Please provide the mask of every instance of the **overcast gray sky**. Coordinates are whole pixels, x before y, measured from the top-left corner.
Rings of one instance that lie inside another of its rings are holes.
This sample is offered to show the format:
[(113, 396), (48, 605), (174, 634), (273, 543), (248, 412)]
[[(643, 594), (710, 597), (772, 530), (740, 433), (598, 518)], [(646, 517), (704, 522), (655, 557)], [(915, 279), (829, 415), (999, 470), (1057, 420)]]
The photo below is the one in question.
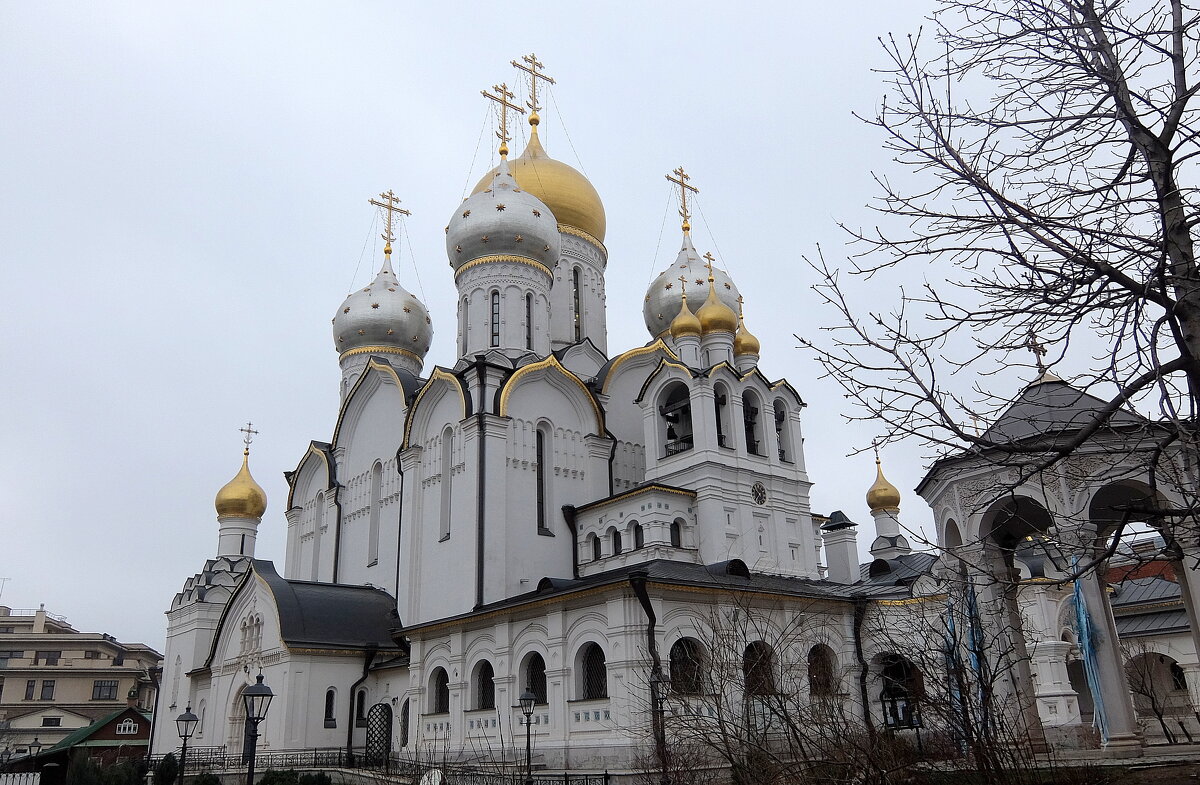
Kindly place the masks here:
[[(863, 497), (874, 476), (871, 456), (845, 457), (878, 434), (867, 426), (843, 424), (845, 401), (791, 334), (814, 335), (835, 316), (820, 307), (801, 256), (821, 244), (833, 260), (846, 254), (837, 221), (870, 225), (871, 171), (887, 165), (878, 134), (850, 114), (873, 112), (884, 91), (877, 35), (917, 30), (929, 0), (852, 3), (251, 3), (239, 2), (3, 3), (0, 16), (0, 278), (5, 293), (2, 401), (8, 446), (0, 460), (3, 499), (2, 604), (64, 613), (76, 627), (162, 647), (170, 598), (217, 548), (213, 495), (238, 469), (241, 425), (250, 419), (261, 432), (252, 450), (252, 470), (269, 495), (257, 556), (283, 562), (285, 471), (294, 467), (310, 439), (329, 440), (337, 410), (338, 367), (329, 322), (346, 291), (370, 279), (381, 258), (371, 196), (391, 188), (410, 210), (398, 273), (431, 310), (436, 337), (425, 368), (454, 361), (454, 291), (441, 231), (460, 200), (495, 158), (482, 88), (517, 78), (508, 61), (534, 50), (558, 82), (543, 114), (544, 141), (550, 154), (585, 171), (607, 207), (609, 346), (614, 353), (647, 341), (640, 310), (645, 287), (679, 250), (678, 222), (663, 175), (682, 163), (701, 191), (694, 235), (700, 251), (714, 251), (746, 297), (747, 325), (762, 339), (764, 372), (789, 379), (805, 398), (806, 451), (816, 512), (841, 509), (860, 523), (860, 546), (874, 536)], [(888, 476), (904, 492), (903, 519), (912, 527), (928, 525), (930, 513), (912, 491), (923, 469), (916, 445), (884, 454)]]

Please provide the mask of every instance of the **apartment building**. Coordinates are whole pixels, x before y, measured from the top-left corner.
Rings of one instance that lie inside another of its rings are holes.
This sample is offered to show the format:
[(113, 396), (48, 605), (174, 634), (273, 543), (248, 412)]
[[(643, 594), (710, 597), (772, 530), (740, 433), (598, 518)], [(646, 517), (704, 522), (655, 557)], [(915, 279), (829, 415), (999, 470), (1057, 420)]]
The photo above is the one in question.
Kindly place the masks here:
[(118, 642), (111, 634), (79, 632), (63, 616), (46, 611), (44, 606), (34, 609), (16, 609), (0, 605), (0, 755), (6, 750), (15, 755), (25, 754), (34, 739), (46, 749), (71, 733), (127, 705), (147, 711), (153, 710), (157, 674), (163, 655), (145, 645)]

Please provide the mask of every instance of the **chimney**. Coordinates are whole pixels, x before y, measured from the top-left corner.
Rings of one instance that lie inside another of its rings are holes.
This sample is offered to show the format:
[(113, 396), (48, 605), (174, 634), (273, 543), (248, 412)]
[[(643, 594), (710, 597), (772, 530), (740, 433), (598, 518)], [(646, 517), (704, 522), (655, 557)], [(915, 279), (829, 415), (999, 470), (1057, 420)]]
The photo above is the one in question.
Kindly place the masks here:
[(857, 555), (856, 526), (841, 510), (831, 513), (826, 523), (821, 526), (821, 533), (827, 567), (826, 579), (832, 582), (846, 585), (856, 583), (859, 579)]

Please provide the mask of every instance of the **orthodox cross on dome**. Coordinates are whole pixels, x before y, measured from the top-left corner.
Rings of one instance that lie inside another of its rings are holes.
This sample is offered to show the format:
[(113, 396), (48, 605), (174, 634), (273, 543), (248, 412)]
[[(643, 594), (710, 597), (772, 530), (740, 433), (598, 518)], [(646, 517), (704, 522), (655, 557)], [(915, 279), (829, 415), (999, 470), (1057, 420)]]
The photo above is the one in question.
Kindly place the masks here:
[(686, 302), (686, 288), (687, 276), (682, 275), (677, 278), (681, 284), (681, 293), (683, 301)]
[(738, 313), (739, 321), (744, 322), (744, 298), (740, 293), (737, 300), (739, 306)]
[(538, 79), (545, 80), (549, 85), (557, 84), (553, 78), (540, 72), (545, 65), (538, 61), (534, 52), (522, 57), (523, 64), (515, 60), (511, 61), (511, 65), (529, 75), (530, 89), (530, 99), (525, 105), (532, 111), (529, 119), (530, 125), (537, 125), (538, 117), (537, 113), (542, 108), (538, 102)]
[(393, 190), (378, 195), (382, 201), (372, 198), (368, 200), (370, 204), (378, 207), (386, 211), (385, 230), (381, 236), (385, 241), (384, 255), (391, 255), (391, 244), (395, 239), (394, 231), (395, 219), (395, 214), (410, 216), (412, 212), (399, 207), (400, 199), (394, 195)]
[(679, 214), (683, 220), (682, 228), (685, 233), (690, 232), (690, 214), (687, 203), (687, 195), (689, 191), (694, 194), (698, 194), (698, 189), (687, 182), (692, 178), (684, 171), (682, 165), (673, 171), (674, 177), (670, 174), (666, 175), (666, 179), (676, 185), (679, 191), (680, 207)]
[(1047, 371), (1043, 359), (1047, 352), (1046, 347), (1037, 340), (1035, 333), (1031, 326), (1028, 332), (1028, 336), (1024, 346), (1026, 348), (1035, 355), (1035, 361), (1038, 369), (1039, 375), (1044, 375)]
[(507, 157), (509, 151), (506, 143), (512, 139), (508, 132), (508, 111), (512, 110), (524, 115), (525, 110), (511, 101), (516, 97), (508, 88), (505, 82), (498, 85), (493, 85), (494, 94), (490, 93), (485, 90), (481, 92), (484, 97), (497, 103), (500, 108), (499, 130), (496, 135), (500, 140), (499, 154), (503, 157)]
[(237, 429), (244, 434), (243, 440), (245, 447), (245, 453), (248, 454), (250, 444), (252, 443), (253, 437), (259, 433), (258, 431), (252, 428), (252, 423), (248, 421), (244, 428)]
[[(714, 279), (713, 268), (715, 259), (710, 250), (703, 255), (703, 257), (706, 261), (705, 265), (709, 274), (708, 279), (711, 283)], [(685, 222), (685, 231), (687, 231), (687, 226)]]

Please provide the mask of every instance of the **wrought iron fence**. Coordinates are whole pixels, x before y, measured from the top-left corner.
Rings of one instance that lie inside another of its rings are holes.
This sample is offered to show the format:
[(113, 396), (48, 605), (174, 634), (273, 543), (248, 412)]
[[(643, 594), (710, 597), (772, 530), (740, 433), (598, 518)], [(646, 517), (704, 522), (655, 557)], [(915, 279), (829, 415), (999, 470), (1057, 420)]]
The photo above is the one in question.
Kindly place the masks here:
[[(511, 764), (498, 764), (495, 770), (408, 758), (393, 755), (384, 760), (372, 759), (364, 748), (323, 748), (274, 752), (260, 750), (256, 755), (256, 770), (263, 771), (270, 769), (302, 769), (345, 768), (376, 771), (416, 781), (428, 771), (441, 770), (445, 785), (525, 785), (526, 779), (524, 767)], [(245, 770), (246, 764), (241, 753), (231, 753), (223, 747), (189, 747), (186, 760), (187, 774), (192, 775), (204, 772)], [(606, 771), (602, 773), (561, 773), (533, 772), (532, 780), (539, 785), (610, 785), (610, 774)], [(163, 756), (153, 756), (148, 760), (152, 770), (161, 761)], [(174, 753), (177, 760), (180, 756), (178, 748)]]

